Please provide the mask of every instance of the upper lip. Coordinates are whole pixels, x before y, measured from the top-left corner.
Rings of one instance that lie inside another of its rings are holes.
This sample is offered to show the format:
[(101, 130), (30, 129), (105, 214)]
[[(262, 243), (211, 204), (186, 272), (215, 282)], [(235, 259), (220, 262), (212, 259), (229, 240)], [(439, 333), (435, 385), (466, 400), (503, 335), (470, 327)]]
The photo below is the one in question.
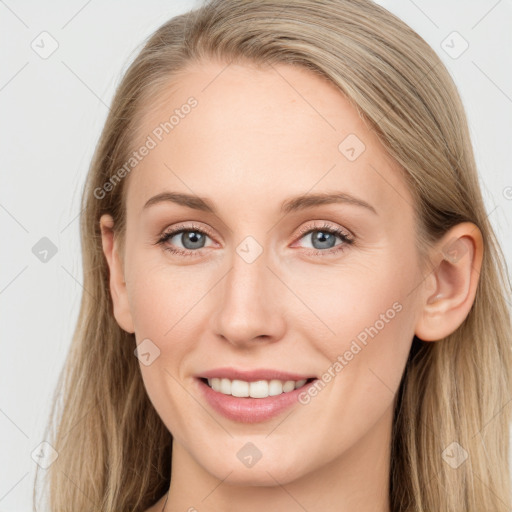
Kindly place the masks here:
[(240, 380), (250, 382), (265, 380), (298, 381), (315, 377), (311, 375), (287, 372), (281, 370), (271, 369), (259, 369), (245, 370), (228, 367), (209, 370), (197, 375), (198, 378), (204, 378), (208, 379), (215, 378), (226, 378), (230, 380)]

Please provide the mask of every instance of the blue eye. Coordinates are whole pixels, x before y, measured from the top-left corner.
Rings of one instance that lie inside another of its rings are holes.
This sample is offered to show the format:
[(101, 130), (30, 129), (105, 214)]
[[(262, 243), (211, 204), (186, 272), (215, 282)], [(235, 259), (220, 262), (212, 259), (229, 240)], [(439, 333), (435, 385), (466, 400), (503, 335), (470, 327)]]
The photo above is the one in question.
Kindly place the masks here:
[[(325, 224), (321, 227), (314, 226), (316, 227), (303, 228), (300, 233), (302, 235), (301, 239), (309, 237), (312, 248), (313, 254), (318, 256), (331, 255), (345, 249), (347, 245), (351, 245), (354, 241), (353, 237), (347, 232), (335, 226)], [(341, 243), (336, 244), (336, 239), (341, 240)]]
[[(181, 226), (169, 231), (165, 232), (158, 241), (157, 243), (162, 245), (164, 249), (174, 254), (179, 254), (184, 256), (188, 256), (198, 252), (205, 247), (205, 242), (206, 238), (209, 238), (208, 234), (202, 229), (195, 227), (190, 227), (186, 228)], [(183, 245), (183, 249), (179, 247), (175, 248), (171, 245), (166, 244), (170, 241), (177, 236), (179, 242)]]
[(202, 232), (198, 231), (183, 230), (177, 232), (173, 234), (173, 236), (168, 235), (169, 240), (181, 234), (181, 236), (178, 240), (181, 242), (185, 249), (189, 250), (200, 249), (204, 247), (205, 240), (206, 234)]
[[(164, 232), (156, 243), (163, 246), (164, 250), (183, 256), (193, 256), (198, 254), (205, 246), (206, 240), (211, 237), (206, 231), (198, 227), (192, 226), (179, 226), (171, 230)], [(325, 224), (321, 227), (312, 227), (301, 229), (299, 240), (309, 236), (312, 246), (310, 250), (314, 251), (314, 255), (331, 255), (344, 249), (355, 241), (349, 233), (329, 224)], [(174, 247), (178, 241), (183, 247)], [(341, 243), (336, 244), (336, 239), (340, 239)], [(178, 239), (174, 242), (170, 243), (174, 237)]]

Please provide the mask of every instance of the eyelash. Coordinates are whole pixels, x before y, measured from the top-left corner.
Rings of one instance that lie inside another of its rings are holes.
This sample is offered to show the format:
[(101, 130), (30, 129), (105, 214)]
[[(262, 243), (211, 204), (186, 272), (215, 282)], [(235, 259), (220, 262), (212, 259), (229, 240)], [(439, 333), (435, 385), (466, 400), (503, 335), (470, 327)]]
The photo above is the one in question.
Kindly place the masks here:
[[(354, 239), (345, 231), (337, 227), (324, 223), (322, 227), (314, 226), (310, 226), (303, 228), (299, 231), (299, 240), (307, 234), (314, 232), (324, 232), (339, 236), (343, 243), (337, 245), (331, 248), (323, 250), (315, 249), (309, 249), (309, 254), (316, 256), (329, 256), (340, 252), (346, 249), (346, 246), (354, 243)], [(195, 232), (212, 237), (209, 231), (194, 225), (190, 226), (181, 225), (161, 234), (156, 244), (161, 245), (165, 251), (182, 256), (195, 256), (199, 254), (203, 248), (194, 250), (190, 250), (176, 249), (169, 246), (165, 245), (167, 241), (176, 235), (185, 232)]]

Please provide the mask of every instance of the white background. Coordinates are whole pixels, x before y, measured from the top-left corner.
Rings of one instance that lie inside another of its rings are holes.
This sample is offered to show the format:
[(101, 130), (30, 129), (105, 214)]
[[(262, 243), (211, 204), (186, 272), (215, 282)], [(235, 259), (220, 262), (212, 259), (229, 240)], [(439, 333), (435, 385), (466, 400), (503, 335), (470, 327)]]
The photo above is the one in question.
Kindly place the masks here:
[[(0, 0), (0, 103), (1, 113), (0, 154), (1, 159), (0, 218), (2, 237), (0, 256), (0, 326), (0, 512), (32, 510), (31, 499), (35, 465), (30, 454), (41, 441), (53, 390), (71, 340), (82, 292), (78, 213), (81, 190), (92, 154), (120, 76), (148, 35), (169, 18), (199, 5), (198, 1), (155, 0), (134, 2), (63, 0), (48, 2)], [(447, 1), (443, 0), (380, 0), (381, 4), (402, 18), (434, 48), (452, 73), (466, 107), (487, 209), (511, 268), (512, 248), (512, 176), (510, 152), (512, 129), (512, 2), (508, 0)], [(442, 49), (441, 42), (455, 30), (470, 44), (458, 59), (453, 59)], [(43, 60), (30, 46), (44, 30), (58, 42), (58, 49), (49, 57)], [(44, 264), (32, 252), (32, 247), (43, 237), (48, 237), (59, 249), (54, 257)]]

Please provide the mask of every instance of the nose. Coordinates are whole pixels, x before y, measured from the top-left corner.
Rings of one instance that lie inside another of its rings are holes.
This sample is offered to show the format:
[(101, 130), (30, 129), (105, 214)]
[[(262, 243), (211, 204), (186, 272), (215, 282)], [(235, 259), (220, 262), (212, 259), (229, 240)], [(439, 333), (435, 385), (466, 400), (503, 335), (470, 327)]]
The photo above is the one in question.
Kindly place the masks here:
[(211, 298), (216, 301), (213, 314), (214, 333), (233, 345), (242, 348), (248, 348), (256, 344), (275, 342), (283, 337), (285, 331), (284, 298), (285, 288), (283, 284), (269, 268), (265, 251), (253, 261), (246, 259), (234, 251), (232, 262), (232, 266), (218, 287), (216, 296)]

